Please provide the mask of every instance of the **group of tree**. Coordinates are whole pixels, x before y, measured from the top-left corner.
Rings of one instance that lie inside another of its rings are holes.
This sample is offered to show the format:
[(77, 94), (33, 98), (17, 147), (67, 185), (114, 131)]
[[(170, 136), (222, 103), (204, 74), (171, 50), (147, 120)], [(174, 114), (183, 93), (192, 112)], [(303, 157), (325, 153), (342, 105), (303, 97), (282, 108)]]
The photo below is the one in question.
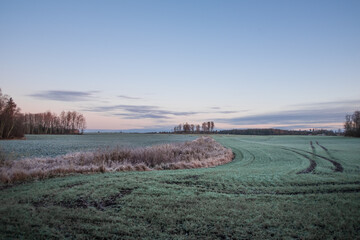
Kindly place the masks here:
[(320, 135), (335, 136), (336, 134), (334, 131), (330, 130), (321, 129), (317, 130), (316, 129), (304, 130), (289, 130), (277, 129), (273, 129), (269, 128), (271, 129), (242, 129), (222, 130), (217, 132), (220, 134), (225, 134), (246, 135)]
[(3, 95), (1, 89), (0, 90), (0, 139), (4, 139), (18, 137), (22, 137), (24, 136), (23, 125), (23, 116), (20, 112), (20, 110), (17, 106), (12, 98), (6, 95)]
[(30, 113), (22, 114), (13, 99), (7, 95), (3, 95), (0, 88), (0, 139), (22, 138), (26, 134), (78, 134), (82, 133), (86, 127), (86, 122), (85, 118), (82, 114), (75, 111), (62, 112), (59, 116), (49, 111), (44, 113), (40, 113), (34, 114)]
[(24, 128), (25, 134), (82, 134), (86, 126), (86, 122), (85, 118), (82, 114), (75, 111), (67, 111), (69, 112), (62, 111), (59, 116), (49, 111), (46, 112), (33, 114), (31, 113), (26, 113), (24, 116)]
[(345, 123), (344, 126), (345, 130), (344, 134), (345, 136), (360, 137), (360, 111), (356, 111), (351, 115), (346, 115), (345, 119)]
[(210, 133), (214, 132), (214, 129), (215, 125), (213, 121), (207, 121), (209, 122), (204, 122), (200, 125), (201, 124), (188, 124), (190, 123), (179, 124), (179, 125), (174, 127), (174, 133)]

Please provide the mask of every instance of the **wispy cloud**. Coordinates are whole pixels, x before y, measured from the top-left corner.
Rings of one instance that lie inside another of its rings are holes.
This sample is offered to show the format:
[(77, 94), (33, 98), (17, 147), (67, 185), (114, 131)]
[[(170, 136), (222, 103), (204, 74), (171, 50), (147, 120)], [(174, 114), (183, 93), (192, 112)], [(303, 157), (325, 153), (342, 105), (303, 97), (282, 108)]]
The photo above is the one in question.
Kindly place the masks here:
[(132, 100), (136, 100), (143, 99), (138, 97), (133, 97), (125, 95), (118, 95), (119, 98), (128, 99)]
[(313, 123), (323, 123), (332, 122), (336, 121), (337, 122), (345, 116), (343, 112), (335, 112), (308, 110), (298, 110), (296, 111), (286, 111), (267, 114), (263, 114), (247, 116), (234, 118), (222, 119), (218, 119), (218, 121), (240, 125), (243, 124), (247, 125), (250, 124), (290, 124)]
[(83, 109), (84, 111), (108, 113), (115, 116), (121, 116), (126, 119), (152, 118), (155, 119), (168, 119), (174, 116), (187, 116), (199, 114), (231, 114), (235, 113), (244, 112), (248, 110), (235, 111), (229, 110), (222, 111), (220, 107), (215, 109), (216, 111), (179, 111), (165, 110), (158, 106), (148, 105), (127, 105), (121, 104), (119, 105), (112, 105), (96, 106), (88, 107)]
[(116, 116), (121, 116), (125, 119), (140, 119), (144, 118), (159, 119), (169, 119), (171, 118), (165, 115), (151, 114), (143, 114), (125, 113), (115, 113), (117, 114), (112, 114)]
[(84, 109), (85, 111), (109, 113), (116, 116), (122, 116), (127, 119), (151, 118), (156, 119), (167, 119), (171, 116), (187, 116), (197, 114), (200, 112), (187, 111), (189, 112), (180, 111), (176, 111), (164, 110), (157, 106), (141, 105), (114, 105), (112, 106), (102, 106), (92, 107)]
[(218, 111), (215, 113), (226, 114), (237, 113), (240, 111)]
[[(237, 113), (244, 112), (248, 112), (249, 110), (242, 109), (232, 110), (234, 109), (230, 110), (225, 110), (221, 107), (216, 106), (214, 107), (210, 107), (211, 110), (215, 110), (216, 111), (211, 111), (211, 113), (220, 114), (228, 114)], [(229, 109), (230, 108), (225, 108), (225, 109)]]
[(28, 95), (35, 98), (36, 98), (48, 100), (60, 101), (71, 102), (86, 101), (93, 100), (94, 96), (92, 95), (98, 91), (91, 91), (87, 92), (79, 91), (73, 91), (51, 90), (49, 91), (45, 91), (32, 94)]
[(290, 105), (290, 107), (299, 108), (312, 108), (310, 109), (319, 108), (335, 108), (339, 107), (352, 108), (360, 105), (360, 99), (353, 99), (351, 100), (345, 100), (335, 101), (319, 102), (302, 104), (298, 104)]
[(295, 108), (299, 108), (294, 110), (286, 110), (277, 112), (262, 114), (231, 118), (222, 118), (216, 119), (217, 122), (233, 124), (234, 125), (267, 125), (271, 124), (276, 125), (293, 126), (291, 127), (300, 126), (308, 126), (312, 124), (316, 125), (323, 124), (324, 126), (328, 126), (331, 124), (338, 124), (344, 121), (345, 115), (351, 113), (356, 110), (356, 107), (360, 106), (360, 100), (353, 100), (351, 101), (345, 101), (321, 103), (317, 103), (302, 105), (292, 106)]

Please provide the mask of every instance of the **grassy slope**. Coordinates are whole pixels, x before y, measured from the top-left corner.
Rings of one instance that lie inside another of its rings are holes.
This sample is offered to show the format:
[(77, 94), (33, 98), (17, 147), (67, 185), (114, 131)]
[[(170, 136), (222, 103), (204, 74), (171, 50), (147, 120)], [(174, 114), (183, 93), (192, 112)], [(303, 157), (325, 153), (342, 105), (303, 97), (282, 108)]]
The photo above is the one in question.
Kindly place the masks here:
[[(227, 146), (231, 147), (236, 154), (236, 159), (231, 163), (214, 168), (190, 170), (112, 173), (88, 175), (79, 175), (63, 178), (57, 178), (24, 184), (0, 190), (0, 238), (86, 238), (90, 237), (107, 238), (191, 239), (200, 238), (233, 238), (237, 239), (244, 238), (331, 238), (354, 239), (360, 235), (360, 150), (360, 139), (329, 137), (272, 137), (216, 136), (217, 140)], [(313, 156), (310, 141), (314, 143), (316, 154), (335, 160), (343, 165), (344, 172), (334, 172), (335, 167), (329, 161)], [(309, 161), (305, 156), (316, 161), (317, 165), (312, 174), (295, 174), (309, 166)], [(328, 150), (321, 148), (316, 141)], [(295, 153), (294, 148), (302, 154)]]

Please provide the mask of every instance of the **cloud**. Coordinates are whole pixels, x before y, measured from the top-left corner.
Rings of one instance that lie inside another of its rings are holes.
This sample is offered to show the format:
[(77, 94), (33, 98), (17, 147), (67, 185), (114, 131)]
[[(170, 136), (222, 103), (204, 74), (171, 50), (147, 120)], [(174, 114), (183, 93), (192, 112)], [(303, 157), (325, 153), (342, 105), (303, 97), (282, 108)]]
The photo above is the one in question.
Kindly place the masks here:
[(97, 112), (109, 112), (119, 110), (123, 110), (131, 112), (140, 113), (142, 113), (154, 110), (154, 109), (159, 108), (155, 106), (141, 105), (113, 105), (111, 106), (100, 106), (92, 107), (85, 109), (86, 111)]
[(133, 100), (138, 100), (143, 98), (136, 97), (133, 97), (125, 95), (118, 95), (119, 98), (121, 98)]
[(267, 114), (262, 114), (235, 118), (223, 119), (222, 123), (223, 122), (235, 124), (288, 124), (309, 123), (324, 123), (338, 121), (345, 117), (344, 113), (336, 112), (319, 111), (303, 110), (296, 110), (294, 111), (286, 111)]
[(222, 118), (216, 119), (217, 122), (233, 124), (234, 125), (268, 125), (270, 124), (275, 125), (302, 126), (307, 127), (311, 125), (317, 125), (322, 124), (325, 126), (329, 126), (330, 124), (337, 125), (337, 126), (344, 121), (345, 115), (351, 113), (356, 110), (356, 107), (360, 106), (360, 100), (353, 100), (351, 101), (345, 101), (321, 103), (317, 103), (302, 105), (297, 105), (292, 107), (299, 109), (281, 111), (277, 112), (262, 114), (231, 118)]
[(81, 92), (83, 91), (67, 91), (55, 90), (51, 90), (49, 91), (44, 91), (39, 93), (31, 94), (29, 96), (41, 99), (59, 101), (71, 102), (86, 101), (93, 100), (94, 96), (93, 97), (93, 93), (95, 93), (98, 91)]
[(217, 112), (216, 113), (226, 114), (237, 113), (240, 111), (219, 111)]
[(217, 111), (212, 111), (209, 113), (222, 114), (227, 114), (238, 113), (242, 112), (246, 112), (250, 111), (245, 109), (239, 110), (222, 110), (222, 108), (220, 107), (210, 107), (210, 109), (215, 110)]
[(190, 111), (186, 112), (181, 112), (165, 110), (161, 109), (157, 106), (141, 105), (114, 105), (112, 106), (102, 106), (92, 107), (84, 109), (85, 111), (96, 112), (107, 112), (113, 115), (118, 116), (124, 116), (124, 118), (129, 119), (149, 118), (158, 119), (170, 119), (169, 115), (178, 116), (187, 116), (197, 114), (200, 112), (194, 112)]
[(215, 114), (229, 114), (248, 111), (247, 110), (237, 111), (212, 111), (208, 112), (204, 111), (178, 111), (164, 110), (158, 106), (146, 105), (126, 105), (123, 104), (119, 105), (110, 105), (89, 107), (83, 109), (84, 111), (108, 113), (115, 116), (121, 116), (127, 119), (151, 118), (156, 119), (167, 119), (172, 118), (169, 116), (188, 116), (192, 115), (208, 113)]
[(340, 108), (338, 107), (352, 108), (360, 105), (360, 99), (356, 100), (357, 99), (354, 99), (350, 100), (333, 101), (323, 102), (318, 102), (312, 103), (300, 104), (290, 105), (290, 107), (301, 108), (313, 109), (326, 108)]
[(124, 119), (139, 119), (143, 118), (160, 119), (169, 119), (170, 117), (162, 115), (154, 114), (141, 114), (125, 113), (119, 113), (115, 114), (112, 114), (118, 116), (123, 116)]

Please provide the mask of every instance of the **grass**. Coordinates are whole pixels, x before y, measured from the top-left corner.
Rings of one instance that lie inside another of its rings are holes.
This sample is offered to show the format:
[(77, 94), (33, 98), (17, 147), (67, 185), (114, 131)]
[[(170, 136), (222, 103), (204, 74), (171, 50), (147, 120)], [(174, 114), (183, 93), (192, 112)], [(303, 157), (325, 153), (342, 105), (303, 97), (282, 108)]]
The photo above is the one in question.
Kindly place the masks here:
[(149, 134), (103, 133), (99, 134), (95, 133), (87, 133), (83, 135), (26, 135), (26, 140), (4, 140), (0, 141), (0, 146), (4, 151), (5, 154), (12, 159), (42, 157), (57, 157), (55, 156), (76, 152), (83, 152), (94, 151), (108, 147), (112, 148), (120, 146), (123, 147), (143, 147), (171, 143), (178, 143), (193, 140), (197, 137), (192, 135), (168, 134)]
[[(196, 169), (140, 172), (119, 172), (69, 176), (25, 183), (13, 186), (0, 185), (0, 239), (19, 239), (71, 238), (86, 239), (90, 238), (155, 239), (323, 239), (357, 239), (360, 234), (360, 156), (360, 139), (336, 137), (298, 136), (254, 137), (250, 136), (215, 136), (216, 140), (227, 147), (231, 147), (236, 156), (234, 161), (217, 167)], [(298, 174), (310, 165), (310, 158), (318, 164), (311, 172)], [(341, 163), (343, 171), (336, 171), (336, 166), (325, 158)], [(312, 140), (314, 149), (309, 145)]]
[(137, 171), (187, 169), (195, 168), (216, 166), (230, 162), (233, 158), (233, 154), (231, 150), (225, 148), (210, 137), (202, 137), (190, 142), (166, 144), (140, 148), (123, 148), (119, 147), (111, 149), (104, 149), (93, 152), (79, 152), (51, 158), (33, 158), (5, 161), (0, 166), (0, 180), (5, 183), (11, 183), (33, 179), (41, 179), (75, 173), (88, 173), (126, 171)]

